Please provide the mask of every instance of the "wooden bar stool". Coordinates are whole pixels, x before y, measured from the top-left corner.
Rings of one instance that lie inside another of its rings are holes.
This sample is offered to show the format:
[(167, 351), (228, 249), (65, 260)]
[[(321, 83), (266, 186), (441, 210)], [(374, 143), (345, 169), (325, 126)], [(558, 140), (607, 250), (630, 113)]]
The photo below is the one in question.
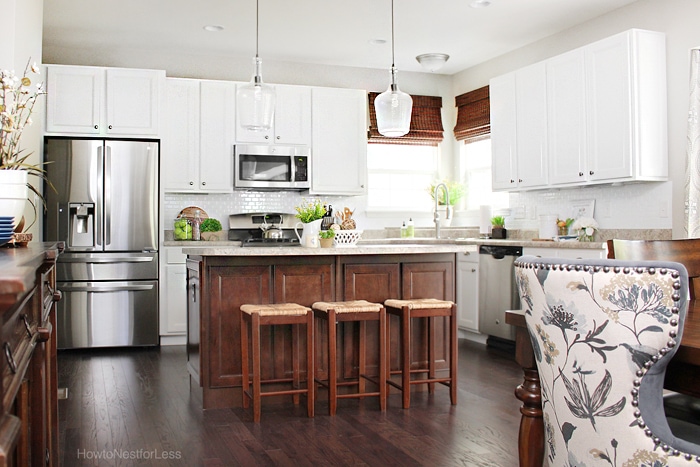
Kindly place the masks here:
[[(379, 396), (380, 410), (385, 412), (387, 391), (386, 382), (386, 313), (384, 308), (381, 304), (373, 303), (363, 300), (341, 302), (315, 302), (312, 306), (316, 317), (327, 322), (328, 334), (328, 381), (323, 381), (317, 378), (315, 382), (329, 389), (329, 415), (336, 415), (337, 399)], [(358, 365), (358, 378), (349, 380), (345, 379), (338, 382), (337, 361), (337, 325), (341, 322), (358, 322), (359, 326)], [(366, 357), (367, 352), (366, 333), (366, 325), (368, 321), (378, 321), (378, 346), (379, 350), (378, 361), (379, 366), (377, 380), (366, 374)], [(338, 386), (357, 386), (357, 392), (338, 394)], [(366, 380), (377, 384), (378, 390), (374, 392), (367, 392), (365, 386)]]
[[(314, 417), (314, 324), (313, 313), (310, 308), (293, 303), (281, 303), (279, 304), (247, 304), (241, 305), (241, 323), (242, 391), (243, 408), (248, 408), (251, 399), (253, 403), (253, 417), (255, 422), (259, 422), (261, 414), (261, 398), (266, 396), (287, 395), (293, 395), (294, 404), (298, 406), (300, 394), (306, 394), (308, 417)], [(293, 328), (292, 337), (292, 378), (285, 378), (270, 380), (261, 380), (261, 329), (262, 325), (291, 325), (295, 327), (299, 325), (306, 325), (306, 347), (307, 373), (306, 388), (301, 388), (299, 356), (297, 351), (298, 345), (298, 333)], [(262, 392), (261, 385), (270, 383), (292, 383), (291, 389)], [(250, 383), (248, 330), (249, 324), (251, 329), (252, 359), (252, 394), (249, 389)]]
[[(394, 315), (399, 317), (400, 327), (401, 370), (391, 372), (389, 364), (387, 366), (389, 375), (387, 383), (401, 390), (403, 398), (403, 408), (408, 409), (410, 405), (410, 386), (417, 384), (428, 384), (429, 393), (433, 393), (435, 383), (440, 383), (450, 388), (450, 397), (452, 406), (457, 404), (457, 357), (458, 353), (456, 305), (452, 302), (434, 299), (413, 299), (409, 300), (387, 299), (384, 304), (389, 316)], [(442, 378), (436, 377), (435, 332), (432, 320), (438, 317), (448, 318), (449, 322), (449, 376)], [(413, 318), (427, 318), (428, 350), (428, 368), (411, 369), (411, 353), (412, 349), (411, 334), (411, 323)], [(421, 379), (411, 379), (412, 374), (427, 373), (428, 377)], [(391, 374), (401, 374), (401, 384), (391, 380)], [(390, 343), (390, 326), (388, 325), (387, 339)], [(389, 361), (390, 354), (386, 357)]]

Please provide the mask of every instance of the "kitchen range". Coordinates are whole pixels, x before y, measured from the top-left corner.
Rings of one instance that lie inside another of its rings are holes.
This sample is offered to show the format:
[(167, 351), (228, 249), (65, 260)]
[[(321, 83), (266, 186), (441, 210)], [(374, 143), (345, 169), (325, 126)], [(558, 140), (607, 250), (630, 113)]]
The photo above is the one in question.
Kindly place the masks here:
[(234, 214), (229, 216), (229, 225), (228, 240), (233, 241), (242, 241), (241, 246), (245, 247), (276, 246), (300, 246), (300, 241), (294, 229), (297, 221), (294, 214), (276, 213), (245, 213), (241, 214)]
[(158, 181), (159, 144), (154, 141), (47, 138), (45, 143), (46, 174), (56, 190), (46, 187), (47, 211), (44, 224), (45, 241), (64, 241), (66, 249), (57, 262), (57, 287), (64, 294), (57, 311), (58, 348), (73, 348), (158, 345)]

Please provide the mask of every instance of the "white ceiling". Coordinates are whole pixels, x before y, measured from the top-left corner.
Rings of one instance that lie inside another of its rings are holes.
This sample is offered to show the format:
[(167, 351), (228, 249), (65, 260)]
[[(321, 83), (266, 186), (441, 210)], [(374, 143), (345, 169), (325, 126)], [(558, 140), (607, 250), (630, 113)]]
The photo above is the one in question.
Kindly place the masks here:
[[(106, 49), (116, 47), (153, 49), (217, 55), (224, 57), (253, 57), (255, 53), (255, 0), (44, 0), (43, 44), (61, 47)], [(468, 0), (395, 0), (394, 7), (396, 65), (400, 71), (422, 71), (415, 58), (419, 54), (437, 52), (449, 54), (451, 59), (439, 73), (452, 74), (579, 24), (631, 3), (637, 0), (493, 0), (487, 8), (471, 8)], [(371, 68), (389, 68), (391, 61), (391, 0), (259, 0), (259, 54), (263, 61), (272, 60)], [(224, 26), (223, 32), (208, 32), (202, 28), (206, 25)], [(381, 45), (370, 43), (376, 38), (388, 41)]]

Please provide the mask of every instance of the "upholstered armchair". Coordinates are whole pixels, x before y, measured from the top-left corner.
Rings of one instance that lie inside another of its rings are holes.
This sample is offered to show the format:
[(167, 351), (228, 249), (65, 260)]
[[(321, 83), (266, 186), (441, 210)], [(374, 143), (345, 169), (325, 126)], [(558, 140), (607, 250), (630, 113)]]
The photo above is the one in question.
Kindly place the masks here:
[(699, 465), (700, 446), (675, 437), (670, 430), (664, 414), (662, 396), (665, 369), (680, 342), (687, 305), (687, 272), (681, 264), (669, 262), (635, 262), (615, 260), (563, 260), (525, 256), (515, 262), (516, 280), (540, 375), (545, 439), (545, 466), (577, 466), (650, 467)]

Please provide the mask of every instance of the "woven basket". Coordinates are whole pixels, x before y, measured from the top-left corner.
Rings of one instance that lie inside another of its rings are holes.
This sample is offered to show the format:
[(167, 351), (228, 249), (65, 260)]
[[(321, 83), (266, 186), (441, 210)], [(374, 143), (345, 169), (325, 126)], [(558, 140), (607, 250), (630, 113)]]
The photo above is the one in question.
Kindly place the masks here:
[(354, 247), (361, 237), (364, 230), (336, 230), (334, 238), (334, 247)]

